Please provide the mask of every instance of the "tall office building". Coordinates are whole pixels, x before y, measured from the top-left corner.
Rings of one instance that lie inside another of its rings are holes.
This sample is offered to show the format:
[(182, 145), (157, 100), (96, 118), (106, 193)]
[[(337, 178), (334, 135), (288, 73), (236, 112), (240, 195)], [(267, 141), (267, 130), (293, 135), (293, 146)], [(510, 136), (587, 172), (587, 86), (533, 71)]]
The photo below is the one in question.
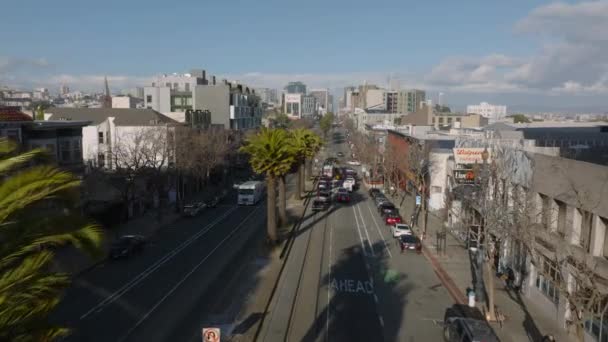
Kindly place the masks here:
[(309, 93), (309, 95), (313, 96), (316, 100), (318, 105), (323, 108), (324, 111), (330, 111), (330, 98), (329, 89), (311, 89)]
[(272, 104), (278, 104), (279, 102), (277, 89), (267, 88), (258, 88), (256, 91), (257, 95), (259, 96), (263, 103)]
[(67, 95), (70, 91), (69, 87), (67, 85), (63, 84), (60, 87), (60, 95), (65, 96), (63, 95)]
[(412, 113), (421, 107), (421, 103), (423, 103), (426, 99), (426, 94), (424, 90), (412, 89), (410, 90), (399, 90), (397, 93), (397, 113)]
[(301, 82), (297, 81), (295, 82), (289, 82), (287, 86), (285, 88), (285, 92), (288, 94), (306, 94), (306, 85)]

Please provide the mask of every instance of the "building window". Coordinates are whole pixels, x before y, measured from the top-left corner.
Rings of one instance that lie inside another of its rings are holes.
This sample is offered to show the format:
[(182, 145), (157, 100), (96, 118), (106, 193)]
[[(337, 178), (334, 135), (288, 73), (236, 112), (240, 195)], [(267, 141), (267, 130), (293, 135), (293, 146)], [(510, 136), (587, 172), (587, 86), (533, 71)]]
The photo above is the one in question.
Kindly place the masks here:
[(447, 118), (447, 124), (451, 124), (452, 122), (452, 118)]
[(441, 193), (442, 191), (442, 187), (438, 186), (431, 186), (431, 193)]
[(6, 130), (6, 135), (9, 140), (12, 140), (18, 142), (20, 141), (19, 136), (19, 130), (15, 129), (10, 129)]
[(578, 209), (580, 216), (581, 220), (579, 240), (580, 245), (586, 252), (590, 251), (592, 228), (593, 214), (589, 212), (584, 210)]
[(434, 124), (436, 120), (435, 121), (435, 117), (432, 118), (432, 123)]
[(152, 87), (155, 87), (156, 85), (156, 83), (154, 82), (152, 82)]
[[(608, 310), (605, 309), (608, 303), (605, 299), (599, 303), (593, 308), (594, 318), (590, 319), (585, 322), (585, 329), (588, 334), (594, 337), (596, 341), (600, 342), (608, 342)], [(600, 340), (600, 330), (601, 332), (601, 341)]]
[(71, 159), (71, 152), (70, 141), (68, 140), (63, 140), (65, 141), (60, 141), (60, 155), (59, 157), (60, 161), (65, 162), (69, 162)]
[(444, 122), (444, 118), (443, 117), (439, 117), (438, 119), (438, 123), (441, 124), (445, 123)]
[(147, 103), (151, 103), (152, 101), (152, 95), (147, 95), (146, 97), (146, 101)]
[(558, 200), (554, 200), (557, 206), (558, 213), (557, 222), (557, 231), (560, 236), (563, 237), (565, 236), (567, 224), (566, 219), (567, 221), (567, 204)]
[(102, 153), (98, 153), (97, 160), (98, 167), (102, 168), (105, 167), (105, 155)]
[(461, 118), (456, 118), (456, 122), (461, 122)]
[(175, 90), (175, 91), (179, 90), (179, 84), (175, 82), (174, 84), (173, 82), (173, 90)]
[(188, 91), (186, 92), (190, 91), (190, 84), (189, 83), (185, 83), (185, 91)]
[(165, 86), (169, 88), (171, 88), (171, 83), (170, 82), (166, 82)]
[(603, 254), (605, 258), (608, 258), (608, 218), (600, 217), (599, 218), (599, 225), (600, 225), (599, 229), (601, 232), (602, 228), (605, 233), (604, 238)]
[(104, 133), (102, 132), (98, 132), (98, 142), (99, 144), (103, 144), (104, 142)]
[(539, 194), (539, 195), (541, 199), (541, 222), (544, 228), (546, 229), (550, 229), (551, 227), (551, 203), (552, 199), (545, 195), (541, 194)]
[(537, 275), (535, 284), (536, 288), (540, 290), (550, 300), (557, 305), (559, 304), (559, 272), (556, 264), (547, 258), (543, 258), (543, 260), (539, 263), (537, 271)]

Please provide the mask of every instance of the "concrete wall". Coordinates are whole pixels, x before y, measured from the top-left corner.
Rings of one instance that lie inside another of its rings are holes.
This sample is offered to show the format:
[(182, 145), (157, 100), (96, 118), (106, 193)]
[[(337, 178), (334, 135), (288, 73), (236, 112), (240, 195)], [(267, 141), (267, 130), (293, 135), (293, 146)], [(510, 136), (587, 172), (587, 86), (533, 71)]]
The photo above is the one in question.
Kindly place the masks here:
[(193, 99), (193, 109), (209, 110), (211, 113), (211, 121), (212, 125), (223, 125), (225, 129), (230, 129), (230, 90), (229, 86), (223, 84), (219, 84), (214, 86), (206, 86), (198, 85), (195, 87)]
[(448, 159), (453, 154), (449, 151), (431, 151), (429, 158), (430, 160), (431, 171), (429, 205), (430, 210), (440, 210), (445, 208), (445, 196), (447, 185)]

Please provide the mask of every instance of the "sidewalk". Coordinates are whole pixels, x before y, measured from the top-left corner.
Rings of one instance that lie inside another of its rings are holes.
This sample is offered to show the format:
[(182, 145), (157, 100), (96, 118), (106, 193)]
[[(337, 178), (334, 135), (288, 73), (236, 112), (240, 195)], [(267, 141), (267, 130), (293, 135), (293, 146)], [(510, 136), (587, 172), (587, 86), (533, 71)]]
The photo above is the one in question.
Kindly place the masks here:
[[(93, 258), (71, 246), (66, 247), (57, 251), (52, 266), (53, 270), (77, 275), (92, 269), (106, 260), (111, 244), (119, 237), (125, 235), (141, 235), (147, 238), (151, 237), (159, 230), (177, 221), (182, 215), (175, 211), (175, 204), (163, 208), (162, 215), (159, 221), (157, 210), (151, 210), (139, 216), (115, 226), (103, 229), (104, 235), (104, 239), (99, 258)], [(203, 189), (203, 190), (187, 199), (188, 202), (195, 202), (209, 200), (223, 188), (218, 184), (212, 184)], [(232, 193), (232, 182), (230, 178), (225, 184), (225, 189), (229, 191), (229, 197)]]
[[(490, 322), (502, 342), (539, 341), (545, 334), (552, 334), (559, 342), (575, 340), (555, 323), (554, 317), (550, 317), (536, 309), (523, 295), (519, 296), (506, 290), (504, 282), (496, 276), (494, 280), (495, 290), (495, 305), (506, 318), (502, 323)], [(463, 242), (448, 232), (446, 239), (446, 251), (437, 254), (436, 232), (442, 231), (443, 223), (440, 218), (429, 212), (428, 216), (427, 235), (423, 245), (423, 253), (430, 262), (441, 281), (456, 302), (467, 303), (465, 292), (467, 288), (472, 287), (472, 271), (469, 254)], [(387, 195), (399, 209), (401, 214), (405, 219), (410, 217), (415, 205), (414, 198), (408, 193), (403, 200)], [(420, 228), (414, 227), (418, 235), (422, 236)], [(417, 222), (423, 222), (422, 212)]]

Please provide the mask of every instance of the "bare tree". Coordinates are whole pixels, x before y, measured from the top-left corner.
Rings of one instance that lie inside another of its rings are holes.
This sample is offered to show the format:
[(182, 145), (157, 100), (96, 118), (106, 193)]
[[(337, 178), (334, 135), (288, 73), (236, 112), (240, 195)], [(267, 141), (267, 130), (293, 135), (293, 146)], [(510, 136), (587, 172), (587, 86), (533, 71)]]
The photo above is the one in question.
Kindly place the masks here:
[(151, 187), (153, 194), (154, 206), (160, 207), (161, 190), (166, 180), (167, 170), (174, 157), (173, 142), (173, 127), (167, 126), (148, 126), (150, 127), (128, 128), (117, 132), (114, 142), (108, 152), (110, 163), (109, 167), (125, 179), (125, 188), (122, 192), (130, 214), (137, 195), (136, 185), (138, 181), (147, 182)]

